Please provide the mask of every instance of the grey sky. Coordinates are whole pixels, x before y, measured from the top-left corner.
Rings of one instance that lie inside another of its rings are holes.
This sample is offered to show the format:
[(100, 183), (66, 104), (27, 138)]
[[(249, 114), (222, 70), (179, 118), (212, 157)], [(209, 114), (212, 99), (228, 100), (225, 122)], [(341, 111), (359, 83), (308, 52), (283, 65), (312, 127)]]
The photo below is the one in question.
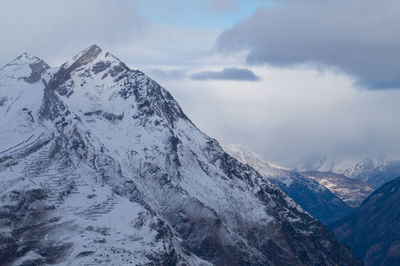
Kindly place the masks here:
[(218, 11), (220, 11), (233, 10), (237, 8), (237, 4), (235, 0), (210, 0), (211, 5)]
[(335, 68), (357, 78), (357, 82), (360, 87), (375, 89), (400, 88), (400, 36), (399, 32), (400, 24), (400, 2), (395, 0), (338, 0), (332, 1), (302, 0), (300, 1), (283, 1), (286, 5), (280, 8), (270, 9), (259, 9), (249, 17), (238, 23), (234, 27), (223, 32), (218, 41), (218, 47), (224, 51), (248, 50), (247, 62), (253, 64), (261, 64), (265, 63), (280, 67), (289, 67), (307, 64), (316, 67)]
[(175, 79), (181, 79), (185, 77), (186, 75), (185, 70), (183, 69), (176, 69), (166, 70), (155, 68), (157, 69), (152, 69), (150, 70), (150, 74), (154, 76), (154, 78), (158, 78), (162, 80)]
[(11, 60), (19, 54), (26, 52), (36, 55), (50, 61), (58, 61), (66, 59), (73, 54), (94, 43), (98, 43), (103, 46), (113, 47), (136, 38), (146, 30), (146, 22), (137, 11), (135, 1), (127, 0), (110, 1), (106, 0), (87, 0), (83, 1), (71, 0), (37, 0), (33, 1), (21, 0), (1, 0), (0, 5), (0, 21), (1, 45), (0, 62), (6, 62)]
[(204, 71), (196, 73), (192, 75), (191, 76), (192, 79), (197, 80), (226, 80), (247, 81), (258, 81), (260, 78), (254, 74), (251, 70), (247, 69), (231, 68), (225, 68), (219, 71)]

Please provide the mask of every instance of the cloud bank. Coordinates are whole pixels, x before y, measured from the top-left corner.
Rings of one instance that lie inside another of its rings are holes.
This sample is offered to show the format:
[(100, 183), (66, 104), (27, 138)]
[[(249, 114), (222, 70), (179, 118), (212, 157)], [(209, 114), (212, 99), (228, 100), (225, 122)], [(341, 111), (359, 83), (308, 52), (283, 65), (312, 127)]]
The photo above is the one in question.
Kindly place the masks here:
[(327, 67), (340, 70), (356, 78), (358, 85), (365, 88), (374, 89), (385, 89), (400, 88), (400, 37), (398, 33), (400, 25), (400, 6), (397, 0), (337, 0), (333, 1), (301, 0), (291, 1), (282, 1), (285, 5), (279, 8), (259, 9), (249, 17), (236, 24), (233, 28), (224, 31), (219, 37), (217, 47), (223, 51), (249, 50), (247, 62), (253, 64), (268, 64), (280, 67), (290, 67), (307, 64), (319, 67)]
[(5, 0), (0, 2), (0, 21), (1, 45), (0, 61), (5, 63), (10, 61), (23, 52), (27, 52), (40, 57), (44, 55), (44, 57), (55, 58), (65, 54), (66, 58), (59, 58), (63, 60), (94, 43), (96, 43), (102, 47), (115, 47), (136, 37), (145, 29), (146, 22), (138, 12), (135, 0), (87, 0), (83, 1), (75, 0)]
[(399, 112), (400, 90), (359, 90), (352, 85), (353, 80), (346, 76), (333, 71), (324, 71), (268, 68), (263, 66), (253, 68), (261, 78), (259, 82), (249, 82), (245, 84), (235, 81), (218, 81), (210, 80), (199, 82), (190, 79), (162, 81), (163, 85), (168, 88), (181, 105), (184, 111), (198, 127), (211, 136), (226, 144), (238, 143), (247, 146), (268, 160), (282, 166), (292, 167), (306, 158), (324, 156), (330, 158), (350, 158), (363, 159), (369, 156), (379, 156), (398, 157), (400, 148), (400, 126), (398, 122)]
[(197, 73), (191, 75), (191, 78), (195, 80), (226, 80), (247, 81), (259, 81), (260, 79), (259, 77), (255, 75), (252, 71), (248, 69), (234, 68), (224, 68), (223, 70), (219, 71), (205, 71)]

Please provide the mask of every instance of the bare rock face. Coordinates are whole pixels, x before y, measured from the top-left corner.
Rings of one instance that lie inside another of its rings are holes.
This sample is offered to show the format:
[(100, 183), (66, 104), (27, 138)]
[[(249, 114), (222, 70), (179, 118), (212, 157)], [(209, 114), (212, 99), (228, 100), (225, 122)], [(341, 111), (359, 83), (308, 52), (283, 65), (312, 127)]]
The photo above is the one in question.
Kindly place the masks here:
[(239, 162), (224, 152), (217, 142), (200, 132), (186, 116), (171, 95), (163, 88), (140, 71), (130, 69), (117, 58), (95, 46), (91, 46), (57, 69), (45, 69), (44, 65), (32, 68), (31, 57), (15, 61), (0, 69), (0, 111), (1, 119), (0, 162), (0, 261), (6, 265), (58, 264), (63, 265), (254, 265), (362, 265), (350, 250), (336, 240), (323, 225), (307, 213), (291, 199), (250, 167)]

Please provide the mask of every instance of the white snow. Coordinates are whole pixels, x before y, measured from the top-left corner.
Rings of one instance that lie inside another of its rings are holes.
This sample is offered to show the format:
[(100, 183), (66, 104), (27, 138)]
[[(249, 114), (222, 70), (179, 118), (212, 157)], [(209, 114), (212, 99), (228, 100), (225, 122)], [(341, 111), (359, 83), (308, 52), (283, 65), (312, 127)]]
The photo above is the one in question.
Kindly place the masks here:
[[(295, 211), (305, 213), (300, 206), (251, 169), (240, 172), (249, 180), (229, 176), (223, 168), (222, 156), (224, 152), (214, 141), (200, 131), (188, 120), (177, 116), (172, 123), (165, 115), (162, 103), (167, 103), (173, 112), (181, 109), (176, 102), (168, 98), (165, 89), (156, 87), (154, 82), (145, 75), (132, 71), (117, 81), (109, 74), (95, 72), (92, 67), (99, 62), (107, 63), (109, 69), (120, 66), (121, 62), (109, 53), (101, 52), (95, 59), (71, 72), (71, 78), (67, 83), (73, 94), (66, 96), (54, 93), (70, 112), (56, 121), (41, 121), (39, 115), (44, 95), (44, 84), (40, 81), (30, 85), (18, 77), (30, 76), (29, 63), (40, 59), (25, 55), (0, 70), (0, 157), (16, 161), (15, 165), (0, 164), (0, 195), (7, 195), (13, 191), (37, 188), (43, 189), (49, 197), (43, 202), (56, 207), (42, 218), (51, 220), (56, 229), (49, 231), (46, 240), (72, 244), (72, 251), (68, 253), (65, 265), (125, 265), (151, 262), (151, 257), (157, 258), (173, 249), (193, 265), (204, 265), (208, 264), (185, 249), (178, 235), (165, 217), (177, 216), (176, 211), (191, 218), (219, 220), (226, 231), (221, 237), (226, 245), (235, 245), (238, 241), (247, 242), (243, 227), (266, 227), (275, 221), (271, 210), (280, 208), (279, 216), (289, 217), (294, 224), (300, 221)], [(290, 186), (293, 181), (282, 176), (282, 171), (290, 171), (268, 163), (253, 154), (236, 149), (244, 161), (251, 157), (262, 175), (278, 178)], [(269, 194), (264, 202), (255, 194), (268, 187), (282, 197), (287, 206), (281, 206)], [(136, 93), (124, 98), (120, 96), (121, 90), (134, 83)], [(62, 66), (65, 70), (89, 50), (85, 50)], [(48, 83), (59, 68), (48, 69), (44, 78)], [(147, 103), (153, 112), (143, 117), (138, 116)], [(37, 253), (28, 253), (20, 260), (37, 259)], [(138, 101), (141, 96), (150, 103)], [(167, 235), (162, 238), (159, 231)], [(134, 199), (127, 199), (135, 194)]]

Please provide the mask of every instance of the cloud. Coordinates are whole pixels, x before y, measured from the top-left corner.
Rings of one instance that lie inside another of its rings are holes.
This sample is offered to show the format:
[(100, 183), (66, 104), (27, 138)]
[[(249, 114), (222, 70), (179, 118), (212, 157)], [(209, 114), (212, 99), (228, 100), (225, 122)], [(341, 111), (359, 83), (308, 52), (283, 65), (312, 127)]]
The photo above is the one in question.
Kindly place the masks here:
[(259, 81), (260, 79), (259, 77), (255, 75), (252, 71), (248, 69), (232, 68), (224, 68), (223, 70), (219, 71), (205, 71), (197, 73), (191, 75), (191, 78), (195, 80), (226, 80), (247, 81)]
[(186, 71), (181, 69), (177, 69), (167, 70), (160, 69), (156, 68), (158, 69), (151, 69), (149, 72), (157, 78), (162, 79), (160, 80), (175, 79), (182, 79), (186, 77)]
[(331, 158), (350, 158), (363, 159), (368, 156), (384, 155), (391, 156), (400, 156), (400, 126), (398, 122), (399, 112), (400, 90), (359, 90), (352, 85), (353, 81), (348, 76), (332, 71), (320, 71), (305, 69), (282, 69), (255, 65), (254, 69), (260, 77), (260, 82), (250, 82), (245, 84), (235, 81), (222, 81), (208, 80), (204, 82), (194, 82), (189, 79), (163, 81), (163, 85), (168, 88), (181, 105), (184, 111), (199, 128), (211, 136), (226, 144), (238, 143), (247, 146), (269, 160), (283, 166), (291, 167), (305, 158), (322, 155)]
[(61, 61), (66, 59), (95, 42), (103, 48), (114, 47), (134, 39), (138, 39), (146, 28), (146, 22), (137, 11), (136, 2), (132, 0), (87, 0), (83, 1), (75, 0), (5, 0), (0, 2), (0, 20), (1, 44), (0, 62), (7, 63), (23, 52), (27, 52), (40, 57), (54, 58), (67, 55), (67, 58), (60, 58)]
[(245, 50), (249, 52), (247, 62), (251, 64), (268, 64), (280, 67), (291, 67), (305, 64), (319, 67), (326, 67), (340, 70), (356, 78), (359, 86), (371, 89), (377, 89), (400, 88), (400, 36), (398, 32), (400, 21), (400, 6), (397, 0), (340, 0), (330, 1), (304, 0), (292, 1), (282, 1), (285, 5), (278, 8), (259, 8), (250, 16), (238, 23), (232, 28), (224, 31), (218, 38), (217, 47), (222, 51), (232, 51)]

